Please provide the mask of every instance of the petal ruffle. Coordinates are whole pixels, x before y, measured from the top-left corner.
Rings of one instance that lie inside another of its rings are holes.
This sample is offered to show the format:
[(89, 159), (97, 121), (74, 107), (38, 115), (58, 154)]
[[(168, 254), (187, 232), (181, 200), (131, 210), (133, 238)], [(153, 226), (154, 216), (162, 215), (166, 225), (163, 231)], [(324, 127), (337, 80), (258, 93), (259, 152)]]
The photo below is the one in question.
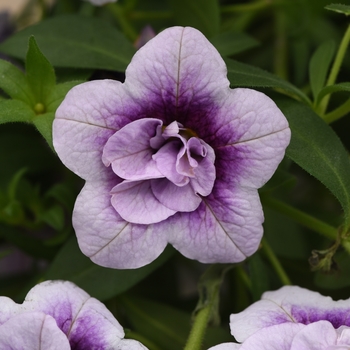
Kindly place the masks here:
[(157, 168), (156, 163), (152, 158), (153, 150), (150, 145), (150, 139), (154, 136), (158, 126), (162, 125), (161, 120), (146, 118), (129, 123), (109, 138), (103, 150), (103, 154), (102, 159), (106, 166), (111, 165), (115, 174), (124, 179), (133, 181), (163, 177)]
[(111, 203), (120, 216), (127, 222), (138, 224), (153, 224), (165, 220), (170, 216), (177, 212), (167, 207), (158, 200), (153, 193), (151, 186), (151, 180), (146, 181), (131, 181), (133, 182), (124, 181), (113, 188), (111, 192), (112, 196)]
[(66, 336), (58, 327), (54, 318), (41, 312), (28, 312), (30, 313), (21, 314), (13, 317), (0, 326), (0, 349), (39, 349), (62, 350), (70, 350), (71, 348), (70, 344)]
[(110, 202), (110, 196), (107, 194), (112, 185), (108, 182), (94, 183), (87, 182), (77, 199), (73, 216), (73, 225), (77, 235), (80, 248), (84, 254), (91, 258), (91, 260), (103, 266), (122, 269), (127, 268), (137, 268), (146, 265), (156, 259), (161, 253), (167, 245), (167, 229), (158, 224), (148, 225), (143, 225), (131, 224), (122, 219), (112, 206)]
[(259, 197), (256, 190), (238, 188), (220, 188), (220, 184), (215, 186), (211, 195), (203, 199), (199, 207), (196, 211), (188, 213), (178, 213), (168, 219), (168, 224), (172, 229), (169, 240), (174, 246), (178, 250), (187, 257), (205, 263), (219, 263), (238, 262), (243, 260), (252, 254), (257, 250), (262, 234), (262, 227), (263, 215)]

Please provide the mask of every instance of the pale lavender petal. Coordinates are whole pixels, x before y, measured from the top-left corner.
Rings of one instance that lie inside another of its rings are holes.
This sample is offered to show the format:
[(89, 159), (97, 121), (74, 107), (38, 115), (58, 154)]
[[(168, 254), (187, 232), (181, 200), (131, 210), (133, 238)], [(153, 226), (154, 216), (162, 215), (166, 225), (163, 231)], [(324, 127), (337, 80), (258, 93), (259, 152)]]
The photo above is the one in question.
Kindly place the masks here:
[(0, 297), (0, 326), (13, 316), (19, 312), (19, 308), (17, 304), (11, 299), (7, 297)]
[(164, 249), (167, 244), (167, 228), (157, 224), (151, 225), (139, 225), (131, 224), (122, 219), (116, 211), (111, 205), (109, 195), (105, 195), (113, 186), (113, 182), (103, 182), (99, 183), (87, 183), (78, 197), (73, 214), (73, 225), (77, 235), (80, 248), (84, 254), (91, 258), (91, 260), (103, 266), (122, 269), (131, 268), (137, 268), (146, 265), (156, 259)]
[(96, 299), (91, 297), (84, 291), (72, 283), (65, 281), (47, 281), (33, 287), (27, 295), (23, 305), (24, 309), (40, 311), (53, 317), (56, 321), (58, 326), (67, 336), (73, 349), (81, 350), (90, 349), (104, 349), (113, 348), (124, 336), (124, 332), (122, 327), (107, 308), (100, 302)]
[(41, 312), (32, 312), (28, 313), (22, 314), (13, 317), (0, 326), (0, 346), (1, 350), (29, 350), (33, 349), (54, 350), (70, 350), (71, 348), (68, 340), (66, 336), (58, 327), (54, 318)]
[(168, 208), (175, 211), (188, 212), (194, 211), (200, 204), (202, 200), (201, 197), (196, 194), (194, 190), (190, 184), (183, 186), (178, 186), (166, 179), (157, 179), (155, 180), (151, 180), (151, 188), (154, 195), (157, 200), (162, 204)]
[[(209, 119), (213, 108), (213, 100), (222, 94), (222, 89), (229, 89), (229, 82), (226, 76), (226, 65), (217, 51), (201, 32), (193, 28), (173, 27), (158, 34), (136, 53), (126, 71), (126, 78), (125, 85), (135, 99), (141, 103), (150, 113), (153, 117), (163, 119), (166, 126), (175, 120), (188, 128), (192, 128), (196, 131), (195, 127), (205, 113)], [(139, 88), (134, 89), (135, 85)]]
[[(297, 333), (294, 338), (291, 345), (291, 350), (330, 350), (330, 347), (335, 346), (339, 350), (343, 349), (341, 346), (337, 346), (337, 333), (333, 326), (327, 321), (318, 321), (320, 322), (313, 323), (306, 326)], [(282, 328), (285, 325), (281, 325)]]
[(346, 326), (342, 326), (337, 329), (336, 330), (338, 337), (338, 344), (341, 345), (345, 345), (350, 346), (350, 328), (349, 328)]
[(230, 323), (231, 331), (235, 338), (241, 342), (258, 330), (273, 325), (289, 322), (307, 324), (323, 320), (328, 320), (336, 329), (342, 325), (350, 326), (350, 299), (346, 300), (333, 301), (330, 297), (326, 297), (316, 292), (311, 291), (295, 286), (285, 286), (278, 290), (264, 293), (261, 300), (253, 304), (238, 314), (232, 314), (230, 318)]
[(119, 343), (115, 349), (116, 350), (147, 350), (147, 348), (142, 344), (135, 340), (129, 339), (121, 339), (123, 340)]
[(177, 163), (178, 159), (184, 155), (186, 150), (183, 144), (179, 140), (175, 140), (167, 143), (163, 146), (161, 148), (157, 153), (152, 156), (157, 165), (157, 167), (162, 174), (164, 176), (168, 179), (175, 184), (179, 186), (184, 186), (189, 183), (189, 179), (185, 176), (177, 171)]
[(138, 180), (163, 177), (162, 173), (157, 168), (156, 163), (152, 158), (154, 151), (151, 147), (150, 143), (150, 139), (155, 136), (157, 127), (162, 125), (161, 120), (146, 118), (129, 123), (109, 138), (103, 150), (102, 160), (106, 166), (112, 165), (113, 172), (120, 177), (127, 180)]
[(136, 224), (153, 224), (164, 220), (176, 213), (176, 211), (168, 208), (159, 201), (155, 196), (151, 188), (151, 180), (146, 181), (135, 181), (131, 182), (125, 181), (114, 187), (111, 192), (112, 194), (111, 202), (113, 206), (118, 213), (125, 221)]
[(104, 167), (101, 158), (103, 148), (109, 137), (122, 127), (127, 124), (136, 119), (140, 112), (140, 108), (128, 94), (121, 83), (113, 80), (99, 80), (78, 85), (69, 91), (61, 105), (58, 107), (53, 124), (53, 142), (55, 150), (62, 161), (67, 167), (81, 177), (87, 180), (95, 180), (100, 176), (101, 168)]
[(287, 120), (271, 99), (262, 93), (248, 89), (233, 89), (230, 93), (210, 125), (201, 131), (205, 134), (204, 140), (214, 148), (216, 155), (216, 164), (218, 176), (224, 176), (227, 182), (247, 187), (259, 188), (267, 182), (274, 172), (284, 155), (284, 151), (290, 140), (290, 131)]
[(306, 326), (299, 324), (287, 323), (289, 324), (278, 325), (266, 328), (265, 328), (254, 334), (245, 341), (240, 348), (240, 350), (305, 350), (307, 349), (295, 348), (292, 347), (292, 343), (295, 336), (299, 332), (303, 330)]
[(262, 225), (263, 217), (261, 205), (257, 191), (249, 189), (239, 188), (221, 188), (215, 185), (211, 195), (202, 199), (202, 202), (196, 211), (188, 213), (178, 213), (168, 219), (167, 224), (172, 228), (169, 239), (170, 243), (184, 255), (189, 258), (197, 260), (204, 263), (224, 263), (241, 261), (252, 254), (257, 250), (262, 234)]

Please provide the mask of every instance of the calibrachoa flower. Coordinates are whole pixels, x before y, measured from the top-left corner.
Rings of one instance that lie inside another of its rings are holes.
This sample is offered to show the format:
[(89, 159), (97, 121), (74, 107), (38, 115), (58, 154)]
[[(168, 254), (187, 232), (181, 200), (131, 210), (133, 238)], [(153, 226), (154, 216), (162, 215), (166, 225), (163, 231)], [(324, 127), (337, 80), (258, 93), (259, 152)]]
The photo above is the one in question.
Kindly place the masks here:
[(290, 138), (288, 123), (273, 101), (262, 93), (248, 89), (230, 89), (225, 64), (217, 51), (201, 33), (193, 28), (173, 27), (164, 31), (151, 40), (136, 53), (126, 71), (125, 83), (109, 80), (88, 82), (73, 88), (58, 109), (53, 127), (54, 146), (63, 163), (87, 182), (76, 202), (73, 215), (73, 223), (81, 250), (97, 264), (117, 268), (134, 268), (147, 264), (158, 257), (169, 242), (185, 256), (205, 263), (241, 261), (256, 251), (262, 236), (263, 213), (257, 190), (269, 179), (282, 159)]
[(253, 304), (240, 313), (231, 315), (230, 320), (231, 333), (241, 344), (228, 343), (215, 346), (210, 350), (333, 350), (345, 350), (350, 349), (350, 299), (335, 301), (318, 293), (295, 286), (286, 286), (277, 291), (264, 293), (261, 300)]
[(135, 340), (123, 339), (125, 331), (107, 308), (100, 302), (72, 283), (63, 281), (47, 281), (33, 287), (22, 304), (17, 304), (7, 297), (0, 297), (0, 349), (17, 349), (68, 350), (72, 349), (77, 350), (147, 350), (144, 346)]

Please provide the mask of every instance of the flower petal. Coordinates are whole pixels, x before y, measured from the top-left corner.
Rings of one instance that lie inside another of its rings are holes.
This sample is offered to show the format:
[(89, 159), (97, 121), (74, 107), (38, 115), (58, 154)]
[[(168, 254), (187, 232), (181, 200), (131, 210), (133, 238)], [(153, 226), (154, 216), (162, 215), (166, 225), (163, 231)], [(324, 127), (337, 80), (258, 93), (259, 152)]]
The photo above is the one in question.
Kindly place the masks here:
[(113, 206), (118, 213), (125, 221), (136, 224), (153, 224), (164, 220), (176, 213), (176, 211), (168, 208), (159, 201), (155, 196), (151, 188), (151, 180), (146, 181), (135, 181), (131, 182), (125, 181), (119, 184), (112, 189), (112, 197), (111, 202)]
[(224, 343), (217, 345), (210, 348), (207, 350), (237, 350), (241, 348), (241, 345), (236, 343)]
[(136, 53), (126, 71), (126, 78), (125, 85), (135, 99), (141, 103), (149, 112), (148, 116), (162, 119), (167, 125), (175, 120), (187, 127), (191, 128), (196, 125), (203, 112), (209, 115), (213, 106), (213, 96), (222, 94), (221, 89), (230, 87), (226, 75), (227, 71), (226, 66), (220, 55), (204, 35), (194, 28), (186, 27), (172, 27), (162, 32), (150, 41)]
[(188, 213), (178, 213), (168, 219), (168, 224), (172, 229), (169, 241), (184, 255), (189, 258), (198, 260), (204, 263), (218, 263), (238, 262), (243, 260), (248, 256), (254, 253), (258, 247), (262, 234), (262, 226), (263, 216), (260, 201), (256, 190), (245, 189), (241, 188), (228, 188), (215, 185), (212, 194), (206, 198), (203, 198), (202, 202), (196, 211)]
[(227, 182), (247, 187), (259, 188), (267, 182), (284, 156), (284, 151), (290, 140), (290, 131), (287, 120), (271, 99), (262, 93), (248, 89), (235, 89), (230, 92), (229, 96), (209, 127), (206, 132), (212, 134), (203, 139), (214, 148), (216, 155), (216, 166), (218, 177), (224, 176)]
[(56, 151), (63, 163), (70, 169), (85, 180), (94, 180), (98, 178), (102, 167), (104, 166), (101, 160), (102, 150), (109, 137), (122, 127), (135, 119), (139, 114), (140, 106), (136, 105), (133, 100), (128, 94), (120, 82), (109, 80), (99, 80), (85, 83), (77, 86), (70, 90), (56, 112), (55, 119), (53, 123), (53, 144)]
[(110, 203), (109, 189), (113, 186), (112, 182), (91, 183), (87, 182), (77, 199), (73, 215), (73, 223), (77, 236), (80, 248), (84, 254), (91, 258), (92, 261), (102, 266), (122, 269), (131, 268), (137, 268), (146, 265), (157, 258), (164, 249), (167, 244), (167, 239), (166, 228), (156, 225), (141, 225), (131, 224), (122, 219)]
[(308, 350), (306, 349), (296, 348), (292, 347), (292, 343), (295, 336), (298, 332), (302, 331), (305, 326), (300, 324), (287, 323), (289, 324), (278, 325), (266, 328), (265, 328), (254, 334), (245, 341), (241, 346), (240, 350)]
[(58, 326), (67, 336), (73, 349), (111, 348), (120, 342), (120, 339), (124, 337), (124, 332), (122, 327), (106, 307), (96, 299), (89, 296), (86, 292), (79, 288), (71, 282), (55, 281), (47, 281), (33, 287), (27, 295), (23, 305), (28, 310), (35, 309), (53, 317), (56, 321)]
[(260, 329), (274, 325), (288, 322), (308, 324), (312, 322), (323, 320), (327, 320), (332, 323), (336, 329), (342, 325), (350, 326), (350, 299), (346, 300), (333, 301), (330, 297), (326, 297), (316, 292), (311, 291), (295, 286), (285, 286), (278, 290), (264, 293), (261, 300), (253, 304), (238, 314), (231, 314), (230, 321), (231, 332), (238, 341), (242, 342), (252, 334)]
[(133, 181), (146, 179), (163, 177), (162, 173), (157, 168), (156, 163), (152, 158), (154, 151), (150, 145), (150, 139), (154, 137), (158, 126), (162, 125), (161, 121), (157, 119), (145, 118), (129, 123), (109, 138), (103, 150), (102, 160), (106, 166), (112, 165), (112, 168), (115, 174), (124, 179)]
[(62, 350), (70, 350), (71, 348), (68, 340), (66, 336), (58, 327), (54, 318), (41, 312), (31, 312), (23, 314), (16, 315), (0, 326), (0, 348), (4, 350), (9, 349), (19, 350), (20, 349), (39, 349)]
[(202, 200), (195, 192), (190, 184), (183, 186), (178, 186), (166, 179), (156, 179), (151, 181), (151, 188), (154, 195), (157, 200), (169, 209), (174, 210), (174, 213), (178, 211), (185, 212), (189, 212), (193, 211), (198, 208)]

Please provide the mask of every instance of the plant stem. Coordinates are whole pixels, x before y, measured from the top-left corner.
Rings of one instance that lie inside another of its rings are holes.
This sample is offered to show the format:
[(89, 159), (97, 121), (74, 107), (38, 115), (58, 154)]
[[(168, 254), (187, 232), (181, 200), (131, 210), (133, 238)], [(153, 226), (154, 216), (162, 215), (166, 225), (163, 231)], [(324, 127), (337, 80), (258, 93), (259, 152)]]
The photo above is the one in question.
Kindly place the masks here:
[(291, 281), (285, 271), (280, 262), (268, 243), (265, 238), (263, 238), (262, 243), (262, 248), (266, 256), (270, 262), (280, 279), (284, 286), (285, 285), (292, 285)]
[(286, 15), (282, 10), (276, 9), (275, 18), (275, 34), (276, 32), (275, 46), (274, 70), (276, 74), (286, 80), (288, 80), (287, 57), (288, 59), (287, 50), (286, 27)]
[(325, 114), (323, 118), (325, 122), (329, 124), (339, 119), (344, 116), (350, 112), (350, 100), (349, 98), (346, 102), (331, 112), (327, 114)]
[[(326, 86), (333, 85), (335, 82), (337, 77), (344, 58), (347, 49), (350, 41), (350, 24), (347, 29), (341, 42), (334, 61), (330, 74), (328, 78)], [(330, 97), (330, 95), (326, 95), (320, 105), (319, 112), (322, 117), (325, 113), (327, 109)]]
[(194, 321), (191, 331), (186, 344), (184, 348), (184, 350), (197, 350), (201, 349), (202, 342), (204, 337), (205, 330), (206, 330), (209, 319), (212, 309), (213, 304), (209, 303), (206, 307), (202, 308), (197, 314)]
[(332, 240), (336, 240), (338, 235), (338, 229), (310, 215), (283, 202), (269, 196), (267, 196), (262, 198), (262, 202), (271, 208), (285, 215), (304, 226)]

